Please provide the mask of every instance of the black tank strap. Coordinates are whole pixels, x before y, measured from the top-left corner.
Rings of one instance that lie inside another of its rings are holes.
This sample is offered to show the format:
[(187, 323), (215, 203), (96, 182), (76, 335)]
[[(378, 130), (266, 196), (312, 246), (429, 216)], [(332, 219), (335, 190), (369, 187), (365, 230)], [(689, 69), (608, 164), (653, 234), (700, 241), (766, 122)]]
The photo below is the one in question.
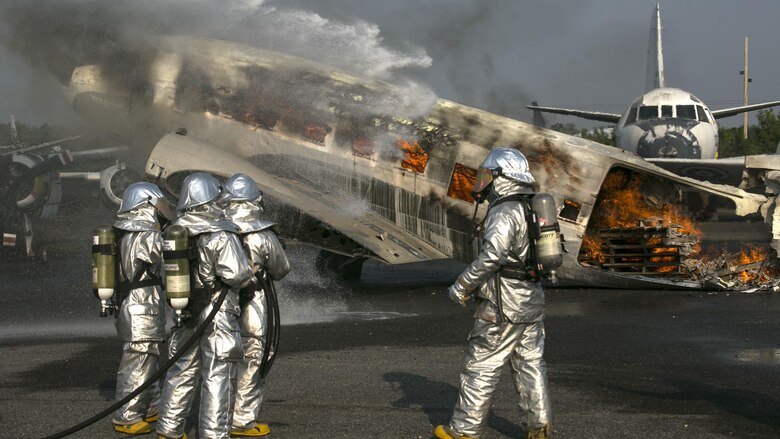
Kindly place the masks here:
[(112, 255), (116, 253), (116, 243), (111, 243), (109, 244), (104, 244), (92, 245), (92, 253), (98, 253), (102, 255)]

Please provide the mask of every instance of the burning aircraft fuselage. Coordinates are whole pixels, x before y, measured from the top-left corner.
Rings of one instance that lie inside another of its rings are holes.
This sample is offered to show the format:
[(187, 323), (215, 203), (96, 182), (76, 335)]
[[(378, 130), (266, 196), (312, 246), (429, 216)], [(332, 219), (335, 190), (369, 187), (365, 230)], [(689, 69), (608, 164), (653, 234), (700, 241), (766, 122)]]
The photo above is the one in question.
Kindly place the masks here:
[[(360, 78), (336, 69), (287, 55), (217, 40), (174, 37), (164, 40), (132, 73), (112, 74), (107, 66), (91, 65), (75, 68), (68, 91), (75, 107), (89, 119), (130, 137), (157, 144), (147, 163), (146, 175), (168, 186), (173, 193), (185, 172), (203, 170), (226, 176), (238, 171), (249, 173), (275, 203), (268, 211), (286, 235), (347, 256), (377, 258), (391, 264), (450, 258), (469, 261), (479, 252), (471, 219), (474, 206), (469, 194), (482, 158), (494, 146), (510, 146), (521, 150), (527, 157), (540, 190), (554, 195), (559, 207), (559, 220), (568, 251), (558, 275), (563, 284), (631, 288), (671, 287), (700, 289), (704, 282), (693, 276), (615, 270), (581, 256), (581, 248), (608, 174), (619, 172), (642, 178), (641, 198), (659, 206), (681, 204), (684, 198), (718, 199), (721, 216), (724, 209), (734, 217), (757, 213), (768, 198), (731, 187), (684, 178), (658, 168), (631, 153), (440, 99), (433, 101), (424, 112), (415, 95), (382, 82)], [(759, 223), (758, 240), (768, 244), (772, 235)], [(735, 221), (721, 226), (742, 228), (745, 222)], [(480, 206), (477, 218), (484, 216), (486, 206)]]

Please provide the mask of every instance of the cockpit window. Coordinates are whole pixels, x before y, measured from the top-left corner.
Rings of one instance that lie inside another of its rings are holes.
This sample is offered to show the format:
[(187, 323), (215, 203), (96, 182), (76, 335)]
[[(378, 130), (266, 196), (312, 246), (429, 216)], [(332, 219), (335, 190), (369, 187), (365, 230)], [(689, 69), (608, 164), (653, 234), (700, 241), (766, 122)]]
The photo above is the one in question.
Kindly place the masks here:
[(676, 105), (677, 113), (676, 117), (679, 118), (696, 120), (696, 114), (694, 105)]
[(637, 107), (631, 107), (629, 111), (625, 123), (628, 124), (635, 123), (637, 119)]
[(661, 116), (664, 117), (672, 117), (673, 115), (673, 106), (669, 105), (662, 105), (661, 108)]
[(708, 116), (706, 112), (702, 106), (696, 106), (699, 121), (707, 123), (710, 123)]
[(647, 119), (656, 118), (658, 117), (658, 106), (643, 106), (639, 108), (639, 120), (643, 120)]

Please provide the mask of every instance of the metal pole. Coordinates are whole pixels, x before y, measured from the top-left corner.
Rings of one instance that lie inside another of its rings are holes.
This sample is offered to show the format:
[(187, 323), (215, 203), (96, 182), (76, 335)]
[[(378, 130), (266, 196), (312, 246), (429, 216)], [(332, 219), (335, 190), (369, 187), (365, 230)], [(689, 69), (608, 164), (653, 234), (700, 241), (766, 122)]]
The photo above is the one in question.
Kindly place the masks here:
[[(748, 41), (748, 37), (746, 36), (744, 40), (744, 66), (743, 85), (744, 97), (743, 101), (743, 105), (748, 106)], [(746, 139), (748, 138), (748, 114), (746, 111), (743, 115), (743, 138)]]

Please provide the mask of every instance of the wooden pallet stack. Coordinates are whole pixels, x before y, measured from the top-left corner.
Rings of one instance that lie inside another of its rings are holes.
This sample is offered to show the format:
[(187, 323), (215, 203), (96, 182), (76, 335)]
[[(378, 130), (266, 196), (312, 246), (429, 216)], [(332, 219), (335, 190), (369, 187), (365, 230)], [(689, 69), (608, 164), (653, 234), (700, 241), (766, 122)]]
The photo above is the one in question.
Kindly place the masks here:
[(656, 276), (683, 276), (689, 274), (682, 264), (691, 248), (691, 236), (679, 233), (679, 226), (643, 226), (632, 228), (614, 228), (598, 230), (597, 235), (602, 243), (601, 247), (606, 260), (600, 265), (604, 268), (628, 274)]

